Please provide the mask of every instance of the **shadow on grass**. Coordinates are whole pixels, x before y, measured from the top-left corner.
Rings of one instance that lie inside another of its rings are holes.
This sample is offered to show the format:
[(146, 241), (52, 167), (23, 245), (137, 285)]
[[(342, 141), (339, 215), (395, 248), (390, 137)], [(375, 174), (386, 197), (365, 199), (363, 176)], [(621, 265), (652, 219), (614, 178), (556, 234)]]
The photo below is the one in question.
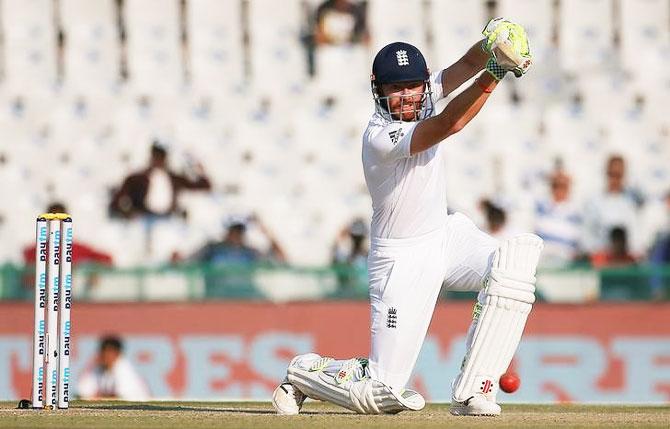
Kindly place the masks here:
[[(122, 404), (104, 405), (78, 405), (71, 408), (98, 410), (138, 411), (181, 411), (235, 413), (239, 414), (260, 415), (273, 415), (277, 413), (273, 410), (267, 409), (223, 407), (219, 408), (186, 406), (165, 405), (145, 404)], [(344, 411), (318, 410), (302, 410), (301, 415), (345, 415), (354, 413)]]

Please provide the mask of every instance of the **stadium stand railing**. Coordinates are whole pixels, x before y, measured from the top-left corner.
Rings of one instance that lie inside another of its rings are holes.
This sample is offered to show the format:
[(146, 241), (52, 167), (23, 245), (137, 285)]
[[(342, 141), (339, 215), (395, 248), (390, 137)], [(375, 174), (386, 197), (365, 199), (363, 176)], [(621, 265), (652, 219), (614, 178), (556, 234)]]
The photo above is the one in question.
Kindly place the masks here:
[[(258, 300), (280, 302), (331, 299), (368, 299), (367, 274), (364, 267), (352, 267), (347, 265), (303, 268), (265, 264), (238, 266), (188, 264), (157, 267), (112, 268), (93, 265), (79, 266), (75, 271), (75, 299), (87, 301), (158, 301), (225, 300)], [(597, 301), (628, 301), (667, 300), (670, 295), (670, 266), (641, 266), (618, 268), (595, 269), (577, 266), (565, 269), (545, 269), (538, 272), (538, 296), (541, 301), (567, 303), (581, 303)], [(31, 300), (32, 268), (11, 264), (0, 265), (0, 300)], [(443, 291), (441, 298), (455, 300), (474, 299), (476, 293)]]

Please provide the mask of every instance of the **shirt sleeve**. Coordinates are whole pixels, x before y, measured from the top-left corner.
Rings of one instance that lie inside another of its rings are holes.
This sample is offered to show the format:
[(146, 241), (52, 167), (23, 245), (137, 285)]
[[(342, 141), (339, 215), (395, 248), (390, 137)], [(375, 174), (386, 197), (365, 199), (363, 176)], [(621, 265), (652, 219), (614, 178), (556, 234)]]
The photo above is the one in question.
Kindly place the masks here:
[(432, 97), (433, 103), (436, 103), (444, 97), (443, 92), (443, 86), (442, 82), (443, 70), (437, 72), (431, 73), (430, 77)]
[(374, 152), (383, 159), (391, 161), (410, 157), (410, 146), (413, 133), (419, 122), (394, 122), (387, 125), (377, 132), (370, 135), (370, 145)]

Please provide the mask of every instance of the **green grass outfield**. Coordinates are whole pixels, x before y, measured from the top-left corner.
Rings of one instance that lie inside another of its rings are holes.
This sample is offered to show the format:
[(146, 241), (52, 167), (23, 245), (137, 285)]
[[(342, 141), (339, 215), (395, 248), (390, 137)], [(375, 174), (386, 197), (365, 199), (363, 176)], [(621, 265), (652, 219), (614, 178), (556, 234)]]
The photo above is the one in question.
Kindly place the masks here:
[(96, 402), (74, 401), (69, 410), (52, 411), (38, 410), (17, 410), (14, 402), (0, 402), (0, 428), (114, 428), (161, 428), (307, 428), (460, 428), (495, 427), (518, 428), (558, 427), (565, 428), (613, 428), (624, 427), (647, 428), (670, 428), (670, 406), (595, 406), (573, 405), (503, 405), (503, 416), (494, 418), (450, 416), (448, 404), (430, 404), (421, 412), (405, 412), (397, 415), (361, 416), (324, 403), (307, 402), (300, 416), (276, 416), (269, 402), (160, 402), (140, 403), (105, 401)]

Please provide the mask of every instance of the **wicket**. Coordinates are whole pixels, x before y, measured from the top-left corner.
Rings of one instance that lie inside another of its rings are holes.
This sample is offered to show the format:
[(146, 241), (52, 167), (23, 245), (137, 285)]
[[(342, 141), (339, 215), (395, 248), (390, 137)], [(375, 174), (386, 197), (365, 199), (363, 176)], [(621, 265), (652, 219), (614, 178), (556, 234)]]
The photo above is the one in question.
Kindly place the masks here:
[(36, 220), (36, 253), (34, 335), (33, 351), (32, 408), (65, 409), (69, 407), (70, 385), (70, 368), (69, 359), (70, 355), (71, 329), (70, 313), (72, 302), (72, 270), (73, 224), (70, 215), (62, 213), (41, 214)]

